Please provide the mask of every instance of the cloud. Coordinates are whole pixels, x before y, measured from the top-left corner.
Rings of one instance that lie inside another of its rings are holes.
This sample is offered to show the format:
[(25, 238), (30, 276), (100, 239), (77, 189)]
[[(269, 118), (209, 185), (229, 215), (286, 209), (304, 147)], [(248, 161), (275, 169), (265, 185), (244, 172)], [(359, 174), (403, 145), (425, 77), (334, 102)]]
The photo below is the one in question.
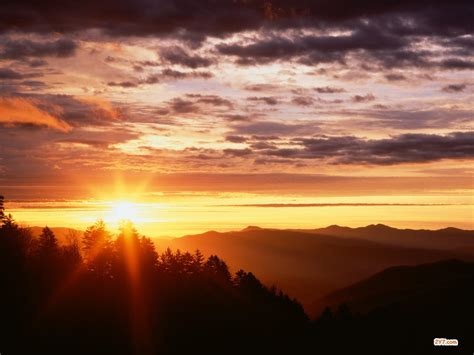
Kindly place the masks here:
[(106, 84), (109, 86), (115, 87), (130, 88), (134, 88), (138, 86), (138, 84), (134, 82), (130, 81), (123, 81), (119, 82), (111, 81)]
[(243, 143), (247, 141), (247, 137), (234, 135), (229, 135), (225, 137), (225, 140), (234, 143)]
[(263, 141), (259, 141), (254, 143), (253, 143), (250, 145), (251, 149), (256, 150), (272, 149), (276, 149), (278, 147), (274, 144), (268, 143)]
[(104, 149), (111, 148), (112, 145), (129, 141), (140, 137), (140, 133), (125, 128), (117, 127), (110, 127), (105, 131), (94, 131), (79, 129), (72, 131), (66, 138), (62, 137), (58, 139), (54, 139), (54, 142), (63, 144), (72, 145), (76, 144), (89, 146), (95, 148)]
[(356, 95), (351, 98), (353, 102), (359, 103), (363, 103), (373, 101), (376, 99), (374, 95), (371, 93), (369, 93), (365, 95)]
[(100, 29), (112, 35), (156, 35), (175, 34), (190, 42), (198, 42), (207, 36), (221, 36), (238, 32), (268, 28), (288, 27), (292, 28), (339, 25), (353, 22), (361, 18), (378, 19), (398, 33), (415, 34), (433, 32), (437, 34), (458, 33), (469, 29), (472, 12), (469, 1), (465, 0), (450, 1), (442, 0), (428, 6), (425, 1), (411, 1), (383, 2), (368, 0), (352, 4), (342, 0), (327, 2), (311, 0), (296, 3), (286, 0), (274, 0), (270, 2), (261, 0), (245, 1), (224, 0), (217, 2), (210, 0), (203, 0), (198, 3), (192, 0), (172, 0), (151, 2), (146, 0), (117, 2), (110, 0), (105, 0), (99, 5), (93, 1), (89, 0), (66, 7), (58, 7), (55, 1), (47, 0), (37, 3), (31, 2), (27, 4), (12, 0), (4, 0), (0, 15), (0, 30), (5, 31), (13, 29), (28, 32), (51, 32), (56, 31), (60, 33), (91, 29)]
[(221, 54), (237, 57), (237, 62), (243, 65), (260, 64), (282, 60), (288, 60), (296, 58), (303, 64), (313, 65), (319, 63), (336, 61), (343, 62), (345, 57), (349, 52), (365, 50), (370, 51), (393, 50), (400, 49), (407, 45), (406, 39), (400, 36), (389, 35), (382, 32), (375, 32), (369, 28), (365, 28), (361, 26), (352, 33), (347, 35), (308, 35), (288, 38), (288, 37), (275, 36), (268, 39), (264, 38), (250, 44), (241, 44), (237, 43), (229, 44), (223, 44), (216, 47)]
[(176, 113), (196, 113), (200, 111), (199, 105), (198, 107), (193, 100), (186, 100), (181, 98), (173, 98), (169, 103), (170, 108)]
[(467, 85), (463, 83), (461, 84), (452, 84), (445, 86), (441, 89), (441, 91), (449, 93), (456, 93), (461, 92), (465, 90), (467, 86)]
[(121, 114), (120, 110), (115, 107), (111, 102), (99, 97), (89, 96), (75, 97), (74, 100), (81, 103), (85, 105), (86, 107), (92, 114), (96, 119), (102, 120), (115, 121), (121, 118)]
[(342, 93), (346, 91), (344, 88), (332, 87), (326, 86), (324, 87), (315, 87), (313, 90), (321, 94), (327, 94)]
[[(191, 68), (209, 67), (222, 59), (214, 55), (219, 53), (234, 59), (240, 65), (251, 65), (282, 61), (294, 61), (312, 66), (322, 63), (335, 63), (346, 66), (349, 61), (358, 60), (361, 65), (369, 62), (386, 68), (411, 66), (455, 70), (472, 69), (472, 20), (474, 9), (468, 0), (438, 1), (427, 6), (424, 0), (388, 2), (365, 0), (354, 5), (342, 0), (331, 1), (309, 0), (295, 3), (287, 0), (252, 0), (244, 1), (224, 0), (220, 1), (202, 0), (197, 3), (193, 0), (121, 1), (104, 0), (99, 6), (90, 0), (66, 7), (58, 7), (56, 1), (46, 0), (39, 3), (19, 3), (13, 0), (5, 0), (0, 11), (0, 32), (8, 33), (12, 31), (43, 34), (58, 33), (66, 34), (92, 30), (99, 34), (110, 36), (154, 37), (164, 40), (178, 40), (180, 44), (166, 47), (159, 52), (161, 63)], [(42, 43), (25, 40), (5, 41), (4, 57), (52, 56), (72, 56), (78, 44), (73, 41), (62, 39)], [(430, 49), (437, 45), (443, 47), (445, 53), (453, 57), (440, 60), (439, 51)], [(239, 34), (249, 34), (244, 41)], [(206, 48), (206, 55), (196, 50)], [(202, 46), (207, 39), (209, 46)]]
[(186, 96), (195, 100), (196, 103), (199, 103), (207, 105), (218, 106), (223, 106), (229, 108), (233, 108), (233, 103), (229, 100), (224, 98), (217, 95), (213, 95), (191, 94), (187, 94)]
[(306, 96), (296, 96), (292, 98), (291, 102), (296, 105), (301, 106), (310, 106), (314, 103), (314, 99), (312, 97)]
[(221, 117), (230, 122), (247, 122), (251, 121), (253, 116), (238, 114), (224, 114), (219, 117)]
[(113, 87), (118, 87), (126, 89), (134, 88), (139, 87), (145, 85), (152, 85), (157, 84), (163, 81), (175, 80), (194, 79), (209, 79), (213, 77), (213, 75), (211, 72), (203, 71), (197, 71), (185, 72), (171, 69), (167, 68), (162, 70), (158, 73), (149, 75), (145, 78), (141, 79), (133, 78), (128, 80), (118, 81), (111, 81), (107, 82), (107, 85)]
[[(378, 61), (384, 67), (421, 66), (427, 63), (446, 69), (459, 70), (472, 68), (474, 64), (465, 58), (472, 49), (472, 19), (474, 11), (470, 0), (444, 0), (428, 3), (422, 0), (381, 1), (366, 0), (351, 4), (343, 0), (328, 1), (308, 0), (296, 2), (285, 0), (248, 0), (244, 1), (222, 0), (217, 2), (213, 0), (157, 0), (120, 1), (104, 0), (100, 5), (90, 0), (68, 6), (61, 7), (51, 0), (24, 3), (12, 0), (3, 0), (0, 12), (0, 32), (47, 33), (75, 34), (90, 30), (109, 36), (156, 37), (164, 40), (177, 38), (181, 45), (164, 48), (160, 54), (162, 62), (192, 68), (209, 67), (215, 60), (195, 52), (208, 38), (212, 44), (219, 43), (215, 49), (209, 48), (210, 53), (218, 53), (234, 58), (240, 65), (250, 65), (280, 61), (296, 61), (312, 66), (321, 63), (347, 64), (348, 58), (358, 57), (362, 63)], [(5, 56), (70, 56), (77, 45), (73, 42), (61, 39), (56, 41), (35, 45), (29, 40), (9, 41)], [(452, 53), (454, 57), (441, 61), (437, 54), (424, 49), (424, 44), (441, 44), (447, 53)], [(237, 34), (252, 33), (245, 42)]]
[(458, 58), (451, 58), (444, 60), (439, 64), (441, 68), (450, 69), (465, 70), (474, 69), (474, 61), (460, 59)]
[(168, 79), (173, 79), (177, 80), (191, 78), (197, 78), (208, 79), (212, 77), (214, 75), (210, 72), (204, 71), (199, 71), (185, 72), (169, 69), (165, 69), (160, 73), (161, 78)]
[(259, 83), (261, 84), (256, 84), (246, 85), (244, 88), (245, 90), (259, 92), (277, 91), (280, 87), (278, 85), (263, 83)]
[(385, 77), (388, 81), (402, 81), (408, 79), (404, 76), (406, 75), (395, 73), (389, 73), (391, 74), (386, 74)]
[(41, 126), (65, 132), (69, 132), (72, 128), (68, 123), (58, 118), (39, 108), (34, 100), (16, 97), (2, 97), (0, 100), (0, 123), (3, 125), (26, 125)]
[(16, 40), (8, 39), (0, 41), (0, 58), (7, 59), (18, 60), (28, 58), (57, 57), (64, 58), (73, 56), (78, 46), (77, 43), (69, 39), (60, 39), (53, 41), (36, 42), (26, 39), (20, 39)]
[[(474, 64), (470, 59), (472, 55), (472, 43), (462, 36), (470, 35), (471, 31), (467, 22), (456, 25), (452, 17), (442, 25), (435, 16), (435, 11), (428, 14), (434, 18), (427, 19), (428, 13), (409, 14), (405, 17), (396, 11), (394, 14), (380, 17), (366, 18), (347, 22), (341, 21), (339, 29), (345, 28), (348, 33), (326, 34), (331, 31), (315, 34), (296, 34), (290, 31), (269, 32), (254, 36), (251, 41), (237, 41), (217, 45), (216, 49), (222, 54), (234, 58), (237, 64), (247, 66), (279, 62), (295, 62), (311, 66), (324, 63), (333, 63), (343, 66), (349, 67), (355, 63), (359, 65), (360, 69), (369, 71), (375, 66), (386, 68), (401, 68), (408, 67), (459, 70), (473, 69)], [(452, 57), (439, 61), (440, 51), (430, 49), (426, 44), (440, 45), (441, 41), (447, 53), (451, 53)], [(400, 80), (402, 77), (388, 73), (387, 80)], [(315, 26), (317, 30), (323, 27)], [(453, 38), (452, 42), (446, 39)], [(371, 67), (365, 64), (372, 63)]]
[[(366, 149), (359, 150), (359, 154), (355, 154), (355, 161), (365, 162), (373, 164), (391, 164), (417, 162), (427, 162), (445, 159), (470, 159), (474, 158), (474, 132), (455, 132), (446, 135), (424, 134), (404, 134), (388, 139), (375, 140), (366, 142)], [(347, 159), (340, 160), (347, 162)]]
[[(377, 69), (388, 69), (399, 68), (403, 69), (408, 68), (416, 68), (420, 69), (435, 68), (440, 65), (435, 61), (436, 55), (426, 50), (420, 45), (420, 48), (415, 50), (410, 47), (400, 48), (393, 50), (382, 50), (363, 53), (360, 57), (361, 64), (360, 67), (365, 70), (370, 71), (374, 69), (374, 65)], [(367, 65), (367, 63), (372, 63), (375, 64), (371, 66)]]
[(247, 100), (250, 101), (260, 102), (264, 103), (268, 105), (277, 105), (279, 102), (277, 98), (276, 97), (268, 96), (258, 97), (254, 96), (252, 97), (248, 97)]
[(256, 122), (234, 124), (232, 127), (233, 131), (238, 135), (263, 136), (265, 141), (270, 136), (278, 136), (283, 135), (285, 136), (301, 134), (311, 134), (319, 130), (317, 124), (313, 122), (287, 123), (272, 121), (260, 121)]
[(323, 137), (294, 139), (293, 143), (301, 147), (271, 149), (261, 152), (261, 154), (285, 158), (326, 160), (331, 163), (338, 164), (392, 165), (406, 163), (423, 163), (447, 159), (474, 159), (474, 132), (453, 132), (446, 135), (424, 134), (404, 134), (384, 139), (372, 140), (349, 136)]
[[(347, 116), (352, 122), (352, 127), (357, 127), (363, 129), (368, 127), (381, 128), (387, 128), (387, 127), (405, 130), (424, 129), (428, 128), (439, 129), (445, 129), (447, 128), (454, 129), (463, 125), (467, 126), (472, 120), (472, 110), (453, 107), (434, 107), (415, 109), (394, 109), (374, 105), (374, 109), (362, 110), (346, 110), (338, 112), (338, 114)], [(360, 118), (357, 120), (352, 120), (356, 116)]]
[(45, 114), (43, 117), (52, 117), (67, 125), (66, 126), (58, 125), (59, 128), (85, 127), (90, 126), (102, 127), (109, 126), (117, 122), (123, 118), (123, 110), (106, 100), (99, 97), (91, 96), (78, 96), (62, 95), (40, 94), (17, 94), (10, 97), (6, 97), (4, 100), (5, 107), (15, 106), (17, 103), (21, 104), (18, 109), (28, 107), (25, 112), (35, 112), (35, 109)]
[(30, 67), (35, 68), (45, 66), (48, 64), (45, 60), (41, 59), (31, 59), (27, 61), (27, 62)]
[(448, 204), (444, 203), (438, 204), (408, 203), (270, 203), (266, 204), (262, 203), (260, 204), (247, 204), (225, 205), (221, 205), (219, 206), (240, 207), (250, 207), (273, 208), (289, 208), (296, 207), (294, 208), (303, 207), (369, 207), (388, 207), (392, 206), (405, 207), (412, 206), (419, 207), (442, 206), (456, 206), (456, 204)]
[(39, 73), (21, 73), (8, 68), (0, 68), (0, 79), (5, 80), (17, 80), (30, 78), (39, 77), (43, 75)]
[(21, 86), (28, 87), (32, 89), (44, 88), (47, 87), (46, 83), (42, 81), (32, 80), (24, 80), (19, 83)]
[(192, 55), (187, 52), (181, 47), (174, 46), (163, 49), (160, 52), (160, 59), (165, 63), (170, 64), (179, 65), (190, 68), (195, 69), (202, 67), (208, 67), (212, 65), (215, 61), (208, 58), (202, 57), (198, 55)]
[[(450, 71), (473, 69), (472, 5), (464, 0), (442, 0), (428, 5), (424, 0), (389, 2), (370, 0), (356, 2), (307, 0), (300, 2), (277, 0), (214, 1), (158, 0), (83, 2), (62, 7), (50, 0), (39, 3), (6, 1), (0, 8), (1, 92), (27, 101), (38, 110), (70, 127), (66, 138), (55, 120), (45, 124), (2, 123), (2, 137), (15, 132), (18, 136), (10, 141), (14, 149), (20, 146), (18, 137), (23, 133), (30, 142), (42, 141), (36, 158), (58, 162), (67, 154), (48, 150), (52, 141), (67, 152), (73, 164), (122, 169), (142, 167), (151, 171), (159, 166), (170, 171), (189, 169), (196, 171), (266, 171), (288, 167), (298, 172), (313, 171), (315, 161), (328, 171), (337, 168), (323, 163), (386, 165), (462, 158), (446, 146), (444, 156), (425, 134), (414, 137), (420, 147), (407, 148), (409, 138), (402, 135), (379, 139), (362, 138), (392, 134), (468, 130), (472, 125), (472, 111), (467, 103), (451, 93), (468, 93), (470, 83), (459, 83), (462, 74)], [(118, 145), (122, 139), (104, 138), (108, 132), (119, 126), (134, 129), (146, 137), (129, 145)], [(146, 143), (150, 135), (162, 136), (158, 143), (170, 147), (153, 151), (141, 146), (129, 156), (126, 149)], [(440, 147), (461, 142), (460, 136), (433, 134)], [(95, 94), (95, 99), (72, 96), (67, 93)], [(179, 149), (187, 144), (197, 146), (195, 151)], [(110, 155), (87, 156), (106, 149)], [(56, 59), (74, 56), (66, 65)], [(27, 154), (18, 149), (18, 161)], [(112, 98), (113, 102), (99, 100), (100, 96)], [(241, 67), (268, 64), (265, 68)], [(42, 75), (42, 82), (31, 78)], [(88, 136), (87, 131), (100, 133)], [(412, 100), (421, 95), (424, 100)], [(212, 150), (199, 149), (211, 146)]]
[(165, 103), (166, 107), (163, 109), (167, 112), (180, 113), (180, 114), (189, 113), (195, 113), (204, 112), (205, 109), (209, 113), (213, 110), (233, 109), (233, 102), (221, 96), (215, 95), (189, 94), (182, 95), (184, 96), (174, 98)]
[(223, 152), (227, 155), (233, 156), (236, 157), (244, 157), (252, 154), (252, 150), (248, 148), (244, 148), (246, 149), (224, 149)]

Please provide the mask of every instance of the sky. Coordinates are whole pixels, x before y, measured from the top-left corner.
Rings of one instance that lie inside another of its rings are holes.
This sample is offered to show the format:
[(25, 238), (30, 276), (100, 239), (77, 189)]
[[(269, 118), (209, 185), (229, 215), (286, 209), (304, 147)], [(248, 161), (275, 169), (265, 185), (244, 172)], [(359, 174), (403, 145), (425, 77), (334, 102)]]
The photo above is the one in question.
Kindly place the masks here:
[(400, 227), (439, 228), (450, 226), (474, 229), (474, 134), (473, 130), (474, 8), (471, 1), (330, 1), (192, 0), (84, 1), (68, 4), (52, 1), (4, 1), (0, 9), (0, 193), (6, 196), (7, 206), (20, 222), (30, 225), (44, 224), (82, 228), (98, 217), (116, 223), (117, 205), (126, 206), (144, 232), (156, 235), (177, 235), (211, 229), (230, 230), (253, 224), (271, 227), (318, 227), (334, 224), (355, 226), (382, 222)]

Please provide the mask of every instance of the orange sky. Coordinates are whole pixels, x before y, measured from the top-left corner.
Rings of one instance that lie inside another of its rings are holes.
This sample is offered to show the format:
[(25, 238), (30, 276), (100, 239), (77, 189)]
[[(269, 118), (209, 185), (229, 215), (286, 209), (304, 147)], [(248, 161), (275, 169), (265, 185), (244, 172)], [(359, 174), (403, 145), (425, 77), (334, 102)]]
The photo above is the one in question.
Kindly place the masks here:
[[(403, 1), (395, 8), (387, 3), (364, 2), (355, 8), (344, 3), (311, 1), (299, 7), (286, 1), (204, 2), (171, 1), (168, 6), (143, 6), (140, 1), (125, 10), (117, 4), (107, 5), (107, 14), (83, 7), (58, 9), (47, 1), (41, 6), (32, 5), (26, 12), (14, 2), (5, 8), (5, 18), (0, 27), (0, 193), (4, 194), (20, 220), (29, 224), (44, 223), (83, 226), (96, 215), (108, 214), (114, 201), (128, 201), (148, 205), (139, 207), (143, 227), (148, 233), (176, 235), (186, 231), (198, 231), (216, 226), (226, 229), (253, 224), (287, 226), (295, 224), (322, 226), (333, 223), (356, 225), (382, 222), (399, 226), (434, 227), (450, 225), (472, 227), (472, 204), (474, 153), (472, 19), (452, 3), (429, 8)], [(283, 204), (372, 203), (380, 206), (233, 207), (229, 205)], [(77, 201), (88, 206), (75, 217), (72, 212)], [(60, 215), (53, 207), (57, 201), (66, 202)], [(396, 208), (393, 203), (412, 204)], [(227, 212), (219, 213), (221, 203)]]

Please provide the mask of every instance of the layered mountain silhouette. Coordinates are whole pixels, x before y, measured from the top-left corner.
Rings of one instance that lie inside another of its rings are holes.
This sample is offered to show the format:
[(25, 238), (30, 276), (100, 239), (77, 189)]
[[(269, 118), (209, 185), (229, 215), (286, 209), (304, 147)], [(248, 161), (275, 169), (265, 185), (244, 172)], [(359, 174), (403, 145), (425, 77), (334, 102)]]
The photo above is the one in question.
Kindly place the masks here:
[(305, 230), (298, 230), (302, 232), (329, 235), (357, 239), (367, 240), (385, 244), (410, 247), (436, 249), (449, 250), (447, 249), (474, 248), (474, 231), (470, 230), (464, 230), (451, 227), (437, 230), (424, 230), (402, 229), (393, 228), (382, 224), (375, 224), (364, 227), (354, 228), (344, 227), (333, 225), (325, 228)]
[[(411, 231), (392, 228), (380, 225), (361, 228), (329, 227), (324, 229), (303, 231), (266, 229), (251, 226), (240, 231), (220, 233), (214, 231), (157, 242), (157, 248), (169, 248), (187, 251), (201, 250), (205, 255), (216, 254), (221, 256), (229, 265), (231, 269), (243, 268), (250, 269), (267, 284), (274, 284), (300, 300), (309, 312), (313, 312), (314, 301), (331, 292), (354, 283), (392, 266), (405, 265), (414, 265), (455, 258), (470, 260), (474, 257), (460, 246), (474, 246), (474, 232), (454, 229), (448, 229), (437, 231), (414, 231), (414, 241), (408, 241)], [(431, 240), (442, 240), (434, 248), (430, 248)]]
[[(0, 229), (0, 310), (4, 321), (0, 327), (0, 344), (8, 353), (17, 354), (36, 352), (52, 354), (187, 354), (191, 353), (228, 354), (254, 353), (259, 354), (344, 354), (351, 353), (378, 354), (433, 354), (454, 350), (458, 353), (473, 352), (472, 321), (474, 314), (474, 263), (468, 249), (472, 247), (472, 232), (449, 229), (438, 231), (415, 231), (416, 246), (412, 246), (408, 232), (380, 225), (354, 229), (332, 226), (326, 229), (305, 231), (266, 229), (252, 226), (240, 231), (221, 233), (213, 231), (174, 239), (155, 239), (156, 249), (151, 239), (141, 236), (131, 223), (123, 225), (118, 234), (112, 234), (100, 220), (84, 232), (60, 228), (42, 228), (40, 235), (35, 228), (21, 228), (9, 217), (4, 217)], [(459, 339), (459, 348), (441, 349), (433, 347), (433, 338)], [(429, 247), (431, 239), (441, 240), (434, 249)]]
[(331, 293), (315, 302), (314, 309), (322, 310), (326, 307), (336, 308), (341, 304), (346, 304), (353, 312), (365, 314), (378, 309), (393, 307), (400, 307), (410, 312), (444, 303), (449, 306), (450, 302), (444, 302), (443, 299), (451, 299), (456, 303), (456, 299), (470, 297), (474, 295), (469, 296), (474, 289), (474, 263), (453, 259), (414, 266), (401, 266), (391, 267), (368, 278), (349, 286)]
[[(84, 232), (81, 230), (71, 228), (61, 227), (52, 227), (50, 228), (55, 235), (58, 240), (58, 242), (62, 244), (66, 244), (70, 242), (69, 239), (73, 237), (78, 239), (80, 241), (82, 237)], [(43, 231), (43, 227), (34, 226), (27, 228), (30, 230), (33, 237), (39, 237)]]
[(126, 355), (179, 354), (241, 354), (251, 349), (257, 353), (286, 354), (301, 348), (308, 325), (308, 319), (301, 305), (281, 291), (264, 285), (250, 272), (242, 270), (232, 274), (224, 261), (214, 254), (206, 258), (198, 250), (194, 254), (168, 251), (157, 253), (151, 240), (139, 234), (131, 223), (122, 225), (118, 233), (113, 235), (101, 221), (87, 228), (81, 237), (81, 245), (77, 239), (61, 246), (52, 229), (45, 227), (39, 236), (33, 236), (30, 229), (20, 227), (11, 217), (2, 217), (0, 221), (0, 311), (2, 319), (0, 326), (0, 351), (10, 354), (122, 354)]
[[(313, 341), (318, 341), (320, 353), (343, 354), (351, 352), (369, 354), (471, 354), (474, 347), (474, 337), (472, 331), (472, 320), (474, 316), (474, 263), (469, 263), (458, 260), (445, 260), (440, 262), (411, 266), (392, 267), (353, 285), (333, 293), (319, 301), (328, 306), (314, 323), (315, 329)], [(458, 341), (457, 346), (445, 347), (433, 345), (435, 338), (454, 339)]]
[[(168, 249), (194, 252), (197, 248), (208, 256), (214, 254), (221, 256), (229, 265), (230, 269), (236, 271), (241, 268), (251, 270), (268, 285), (274, 284), (302, 302), (309, 314), (314, 315), (321, 311), (324, 304), (320, 302), (325, 296), (347, 286), (355, 283), (393, 266), (406, 265), (415, 265), (456, 258), (464, 260), (474, 260), (474, 231), (451, 228), (436, 230), (418, 230), (394, 228), (381, 224), (357, 228), (352, 228), (333, 225), (325, 228), (290, 230), (267, 229), (256, 226), (249, 226), (239, 231), (222, 233), (214, 231), (172, 239), (153, 238), (158, 251), (163, 251)], [(57, 227), (52, 229), (60, 242), (67, 243), (73, 234), (80, 238), (83, 232), (75, 229)], [(41, 227), (31, 227), (32, 235), (41, 234)]]

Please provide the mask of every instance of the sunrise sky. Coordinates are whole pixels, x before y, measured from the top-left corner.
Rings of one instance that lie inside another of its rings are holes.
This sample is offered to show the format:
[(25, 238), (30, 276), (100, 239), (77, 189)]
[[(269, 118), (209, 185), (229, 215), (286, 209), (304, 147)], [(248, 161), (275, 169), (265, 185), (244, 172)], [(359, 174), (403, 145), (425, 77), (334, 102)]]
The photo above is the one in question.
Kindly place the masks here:
[(211, 229), (226, 230), (255, 225), (270, 227), (318, 227), (334, 224), (357, 226), (375, 223), (414, 228), (439, 228), (450, 226), (473, 229), (474, 148), (473, 11), (468, 1), (330, 1), (192, 0), (86, 1), (65, 4), (50, 0), (28, 4), (5, 0), (0, 8), (0, 193), (6, 196), (7, 207), (21, 223), (83, 228), (99, 217), (115, 224), (125, 208), (144, 234), (177, 236)]

